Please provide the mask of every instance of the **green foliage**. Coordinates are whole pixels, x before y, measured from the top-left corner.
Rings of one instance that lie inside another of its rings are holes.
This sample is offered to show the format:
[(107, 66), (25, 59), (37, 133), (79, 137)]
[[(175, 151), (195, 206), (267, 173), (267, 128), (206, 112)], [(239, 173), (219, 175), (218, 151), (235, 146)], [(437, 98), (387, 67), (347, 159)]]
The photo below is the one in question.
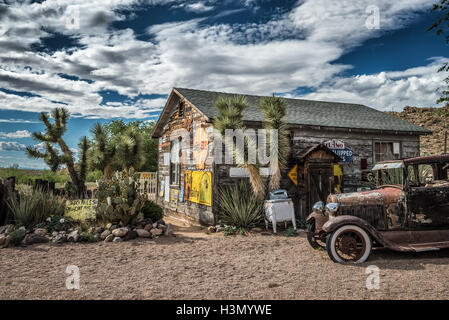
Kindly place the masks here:
[[(271, 160), (270, 164), (269, 191), (280, 189), (281, 171), (286, 168), (290, 146), (289, 134), (287, 130), (287, 124), (285, 120), (287, 105), (284, 99), (274, 96), (269, 97), (262, 97), (260, 101), (259, 108), (261, 109), (264, 116), (264, 127), (267, 131), (267, 142), (269, 146)], [(277, 130), (277, 139), (274, 138), (270, 139), (270, 130)], [(277, 159), (273, 159), (273, 155), (277, 155)]]
[(154, 222), (159, 220), (162, 219), (163, 215), (163, 209), (158, 205), (154, 202), (150, 200), (146, 200), (142, 209), (145, 218), (149, 218)]
[(51, 216), (61, 217), (64, 215), (65, 205), (65, 200), (52, 194), (39, 189), (35, 189), (28, 193), (19, 193), (18, 197), (10, 196), (7, 200), (7, 204), (13, 214), (15, 225), (30, 228), (44, 221)]
[(232, 226), (226, 225), (223, 230), (223, 235), (226, 236), (235, 235), (237, 232), (238, 228), (236, 226)]
[(8, 234), (10, 240), (10, 244), (14, 245), (15, 246), (20, 245), (25, 236), (26, 232), (24, 229), (17, 229)]
[(138, 174), (135, 174), (134, 170), (130, 169), (128, 172), (122, 173), (117, 173), (109, 180), (102, 180), (99, 182), (99, 186), (97, 194), (98, 200), (98, 204), (96, 210), (97, 220), (106, 223), (110, 222), (113, 223), (121, 222), (125, 226), (133, 222), (142, 209), (146, 200), (144, 196), (139, 194), (138, 190), (139, 186)]
[(289, 237), (294, 237), (298, 236), (298, 234), (294, 228), (292, 227), (287, 228), (284, 232), (284, 236)]
[(154, 123), (148, 123), (140, 121), (130, 122), (126, 123), (122, 120), (115, 120), (105, 124), (97, 123), (91, 130), (93, 134), (92, 147), (89, 151), (88, 160), (89, 158), (89, 165), (91, 170), (97, 169), (103, 171), (106, 178), (112, 177), (112, 172), (117, 171), (125, 170), (132, 167), (141, 171), (157, 171), (158, 140), (150, 138), (154, 129)]
[(89, 182), (95, 182), (104, 178), (104, 175), (102, 171), (100, 170), (93, 170), (95, 171), (91, 171), (87, 174), (86, 181)]
[(240, 182), (232, 185), (222, 187), (218, 192), (217, 201), (220, 218), (225, 224), (241, 228), (250, 228), (255, 226), (263, 221), (263, 201), (257, 199), (254, 195), (248, 182), (242, 179)]
[(143, 148), (144, 160), (143, 164), (139, 167), (135, 167), (136, 170), (144, 171), (153, 172), (157, 171), (158, 167), (157, 161), (158, 149), (158, 139), (151, 138), (153, 132), (155, 127), (155, 123), (151, 122), (135, 121), (126, 123), (122, 120), (114, 120), (104, 125), (105, 132), (112, 137), (116, 137), (121, 135), (131, 128), (136, 130), (141, 133)]
[[(245, 96), (237, 96), (229, 97), (219, 96), (214, 105), (218, 112), (217, 116), (214, 120), (214, 126), (224, 138), (226, 129), (240, 130), (245, 131), (245, 128), (243, 122), (243, 112), (248, 106)], [(252, 139), (245, 135), (244, 139), (244, 150), (240, 150), (240, 148), (235, 148), (235, 144), (232, 145), (234, 159), (238, 159), (243, 160), (243, 164), (239, 164), (239, 166), (247, 169), (249, 173), (249, 179), (255, 196), (259, 199), (263, 199), (265, 191), (265, 187), (262, 179), (260, 175), (258, 162), (256, 158), (256, 163), (249, 163), (248, 156), (249, 150), (256, 151), (257, 149), (256, 139)], [(226, 146), (229, 148), (232, 146)]]
[(244, 96), (239, 96), (229, 97), (219, 96), (214, 105), (218, 112), (219, 113), (214, 122), (214, 126), (223, 136), (226, 129), (243, 129), (243, 112), (248, 106), (247, 102)]
[(50, 216), (44, 221), (35, 225), (36, 228), (42, 228), (46, 229), (50, 233), (54, 231), (68, 231), (68, 229), (72, 228), (76, 223), (70, 217), (62, 216)]
[(118, 142), (117, 140), (116, 161), (121, 168), (128, 170), (131, 168), (135, 168), (140, 169), (145, 161), (144, 146), (143, 137), (141, 133), (138, 128), (129, 127), (121, 136)]
[(70, 180), (70, 179), (64, 171), (52, 172), (49, 170), (38, 170), (24, 169), (20, 169), (17, 164), (15, 164), (7, 168), (0, 168), (0, 178), (5, 179), (12, 176), (16, 178), (16, 184), (26, 184), (30, 181), (35, 181), (36, 179), (40, 179), (58, 183), (64, 183)]

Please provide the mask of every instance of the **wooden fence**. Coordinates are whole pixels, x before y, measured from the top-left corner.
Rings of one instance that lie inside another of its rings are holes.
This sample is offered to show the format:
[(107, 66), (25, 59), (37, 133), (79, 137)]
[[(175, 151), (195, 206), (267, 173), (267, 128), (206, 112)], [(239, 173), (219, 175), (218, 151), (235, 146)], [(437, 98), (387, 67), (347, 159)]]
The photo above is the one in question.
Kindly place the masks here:
[(147, 193), (148, 195), (148, 199), (152, 200), (156, 200), (157, 184), (157, 173), (155, 172), (141, 172), (140, 175), (140, 190), (139, 190), (141, 194)]

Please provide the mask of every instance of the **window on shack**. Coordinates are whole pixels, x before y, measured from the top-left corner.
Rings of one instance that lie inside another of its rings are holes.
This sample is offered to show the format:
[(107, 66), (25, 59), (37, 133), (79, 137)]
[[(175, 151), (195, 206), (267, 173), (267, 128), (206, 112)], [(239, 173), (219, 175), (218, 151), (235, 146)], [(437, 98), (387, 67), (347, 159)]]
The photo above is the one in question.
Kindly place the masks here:
[(171, 142), (170, 167), (170, 180), (172, 185), (179, 185), (180, 177), (180, 159), (179, 155), (180, 151), (180, 144), (179, 140), (175, 140)]
[(375, 142), (375, 159), (376, 163), (382, 161), (393, 160), (400, 159), (400, 146), (399, 142)]

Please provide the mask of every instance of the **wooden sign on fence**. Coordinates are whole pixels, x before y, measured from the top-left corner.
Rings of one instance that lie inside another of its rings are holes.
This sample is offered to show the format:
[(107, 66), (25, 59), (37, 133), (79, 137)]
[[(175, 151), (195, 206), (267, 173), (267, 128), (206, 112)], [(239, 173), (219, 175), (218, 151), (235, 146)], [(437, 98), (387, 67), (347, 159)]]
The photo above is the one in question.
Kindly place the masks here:
[(89, 219), (95, 219), (96, 216), (95, 211), (97, 206), (98, 200), (96, 199), (86, 199), (82, 200), (67, 200), (66, 204), (65, 215), (74, 219), (78, 221), (83, 221)]

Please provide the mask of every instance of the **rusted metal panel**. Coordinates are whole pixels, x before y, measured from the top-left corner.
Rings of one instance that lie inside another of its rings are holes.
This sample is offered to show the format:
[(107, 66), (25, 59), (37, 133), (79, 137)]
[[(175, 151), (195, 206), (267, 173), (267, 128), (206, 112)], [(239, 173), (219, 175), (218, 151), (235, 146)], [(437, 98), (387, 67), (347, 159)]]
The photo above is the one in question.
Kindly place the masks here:
[(426, 164), (434, 162), (445, 162), (449, 161), (449, 155), (434, 155), (430, 156), (426, 156), (416, 157), (405, 159), (403, 160), (405, 165), (416, 164)]

